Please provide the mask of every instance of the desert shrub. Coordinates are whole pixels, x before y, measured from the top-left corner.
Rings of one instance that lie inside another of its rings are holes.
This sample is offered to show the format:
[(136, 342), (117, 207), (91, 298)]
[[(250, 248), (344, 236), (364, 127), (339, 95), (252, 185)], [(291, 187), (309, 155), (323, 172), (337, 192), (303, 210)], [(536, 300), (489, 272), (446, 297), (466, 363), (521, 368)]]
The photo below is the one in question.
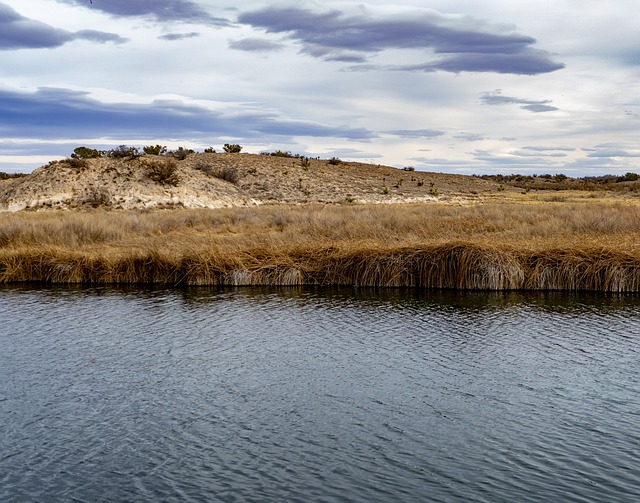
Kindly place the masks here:
[(87, 165), (87, 161), (88, 160), (75, 157), (69, 157), (60, 162), (71, 168), (77, 169), (81, 168), (85, 168)]
[(329, 164), (334, 165), (338, 165), (342, 163), (342, 162), (339, 158), (335, 157), (333, 157), (328, 160)]
[(230, 183), (235, 184), (238, 182), (239, 178), (237, 170), (233, 167), (224, 166), (214, 171), (213, 176), (226, 181)]
[(204, 153), (211, 153), (215, 154), (216, 152), (216, 150), (211, 147), (209, 147), (204, 149)]
[(215, 168), (215, 167), (208, 163), (203, 161), (199, 161), (194, 164), (194, 169), (201, 171), (208, 176), (214, 176)]
[(107, 156), (112, 158), (125, 159), (133, 159), (137, 158), (141, 156), (139, 149), (136, 147), (132, 147), (125, 145), (121, 145), (118, 147), (107, 151)]
[(111, 194), (107, 188), (101, 187), (89, 186), (84, 189), (80, 198), (80, 203), (83, 205), (95, 208), (107, 206), (111, 205)]
[(208, 176), (215, 177), (233, 184), (237, 183), (239, 179), (239, 176), (236, 168), (229, 166), (216, 167), (209, 164), (205, 162), (200, 161), (195, 164), (195, 169), (200, 170)]
[(310, 166), (310, 160), (309, 158), (305, 156), (301, 156), (300, 159), (300, 163), (303, 168), (308, 169)]
[(628, 172), (623, 176), (619, 178), (618, 179), (619, 182), (628, 181), (637, 181), (640, 177), (637, 173)]
[(263, 155), (276, 157), (291, 158), (296, 157), (289, 151), (283, 151), (279, 149), (278, 150), (271, 152), (262, 152), (261, 154)]
[(402, 169), (405, 171), (415, 171), (415, 168), (411, 166), (407, 166)]
[(0, 172), (0, 180), (10, 179), (15, 178), (27, 176), (26, 174), (22, 173), (10, 173)]
[(150, 155), (162, 155), (166, 153), (167, 152), (167, 148), (166, 146), (156, 145), (154, 146), (150, 145), (143, 147), (143, 149), (144, 153)]
[(83, 147), (78, 147), (74, 149), (73, 154), (71, 154), (71, 158), (79, 159), (83, 159), (98, 158), (102, 157), (102, 153), (98, 150), (89, 148), (82, 146)]
[(186, 148), (180, 146), (177, 150), (171, 151), (170, 154), (174, 157), (179, 160), (183, 160), (187, 158), (188, 156), (189, 155), (194, 153), (194, 150), (190, 149), (184, 149)]
[(228, 144), (224, 144), (224, 149), (225, 153), (240, 153), (243, 147), (237, 144), (230, 144), (226, 143)]
[(153, 181), (160, 184), (165, 185), (175, 186), (179, 183), (179, 179), (177, 171), (177, 164), (172, 160), (163, 161), (157, 160), (147, 164), (146, 175)]

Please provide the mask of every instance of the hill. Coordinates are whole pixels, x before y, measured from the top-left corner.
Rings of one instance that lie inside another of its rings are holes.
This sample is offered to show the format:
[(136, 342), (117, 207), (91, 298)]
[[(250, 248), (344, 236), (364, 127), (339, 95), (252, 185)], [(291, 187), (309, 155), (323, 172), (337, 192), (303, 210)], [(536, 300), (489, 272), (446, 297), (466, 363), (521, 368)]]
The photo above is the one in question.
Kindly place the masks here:
[(99, 207), (122, 209), (183, 207), (188, 208), (213, 208), (281, 203), (294, 204), (319, 203), (385, 203), (430, 201), (473, 202), (497, 195), (501, 188), (495, 181), (469, 176), (411, 171), (373, 164), (252, 154), (196, 153), (179, 160), (169, 156), (148, 155), (131, 158), (70, 159), (52, 162), (27, 176), (0, 181), (0, 210), (36, 210)]

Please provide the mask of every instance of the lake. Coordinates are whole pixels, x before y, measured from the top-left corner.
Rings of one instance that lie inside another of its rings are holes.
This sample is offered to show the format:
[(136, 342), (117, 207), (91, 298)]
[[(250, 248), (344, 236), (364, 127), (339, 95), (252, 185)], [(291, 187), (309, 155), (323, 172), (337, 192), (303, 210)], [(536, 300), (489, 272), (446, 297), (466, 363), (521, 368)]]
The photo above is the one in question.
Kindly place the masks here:
[(423, 292), (408, 290), (206, 288), (156, 289), (0, 286), (0, 501), (157, 502), (516, 502), (640, 502), (640, 297), (550, 294)]

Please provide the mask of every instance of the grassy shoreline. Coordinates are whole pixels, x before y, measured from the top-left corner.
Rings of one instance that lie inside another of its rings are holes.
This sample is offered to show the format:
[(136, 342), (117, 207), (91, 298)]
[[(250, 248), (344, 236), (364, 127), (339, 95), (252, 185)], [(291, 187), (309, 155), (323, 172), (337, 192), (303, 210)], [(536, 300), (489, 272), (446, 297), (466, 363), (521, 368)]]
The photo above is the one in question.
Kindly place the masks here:
[(107, 284), (220, 285), (335, 285), (496, 290), (539, 290), (640, 292), (640, 207), (633, 203), (596, 201), (580, 203), (547, 203), (537, 204), (495, 203), (466, 207), (436, 204), (267, 206), (216, 210), (23, 212), (2, 215), (0, 219), (0, 283), (27, 282)]

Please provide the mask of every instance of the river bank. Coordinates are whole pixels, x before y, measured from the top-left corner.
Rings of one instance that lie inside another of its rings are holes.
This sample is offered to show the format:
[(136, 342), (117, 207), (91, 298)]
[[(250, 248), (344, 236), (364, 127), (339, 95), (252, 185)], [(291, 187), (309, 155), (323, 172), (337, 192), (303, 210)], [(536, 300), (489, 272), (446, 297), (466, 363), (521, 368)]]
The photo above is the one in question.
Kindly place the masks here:
[(211, 210), (26, 212), (4, 213), (0, 222), (0, 283), (31, 282), (104, 284), (227, 285), (336, 285), (497, 290), (539, 290), (640, 292), (640, 209), (634, 202), (593, 200), (588, 202), (527, 204), (512, 202), (467, 206), (433, 204), (265, 206)]

